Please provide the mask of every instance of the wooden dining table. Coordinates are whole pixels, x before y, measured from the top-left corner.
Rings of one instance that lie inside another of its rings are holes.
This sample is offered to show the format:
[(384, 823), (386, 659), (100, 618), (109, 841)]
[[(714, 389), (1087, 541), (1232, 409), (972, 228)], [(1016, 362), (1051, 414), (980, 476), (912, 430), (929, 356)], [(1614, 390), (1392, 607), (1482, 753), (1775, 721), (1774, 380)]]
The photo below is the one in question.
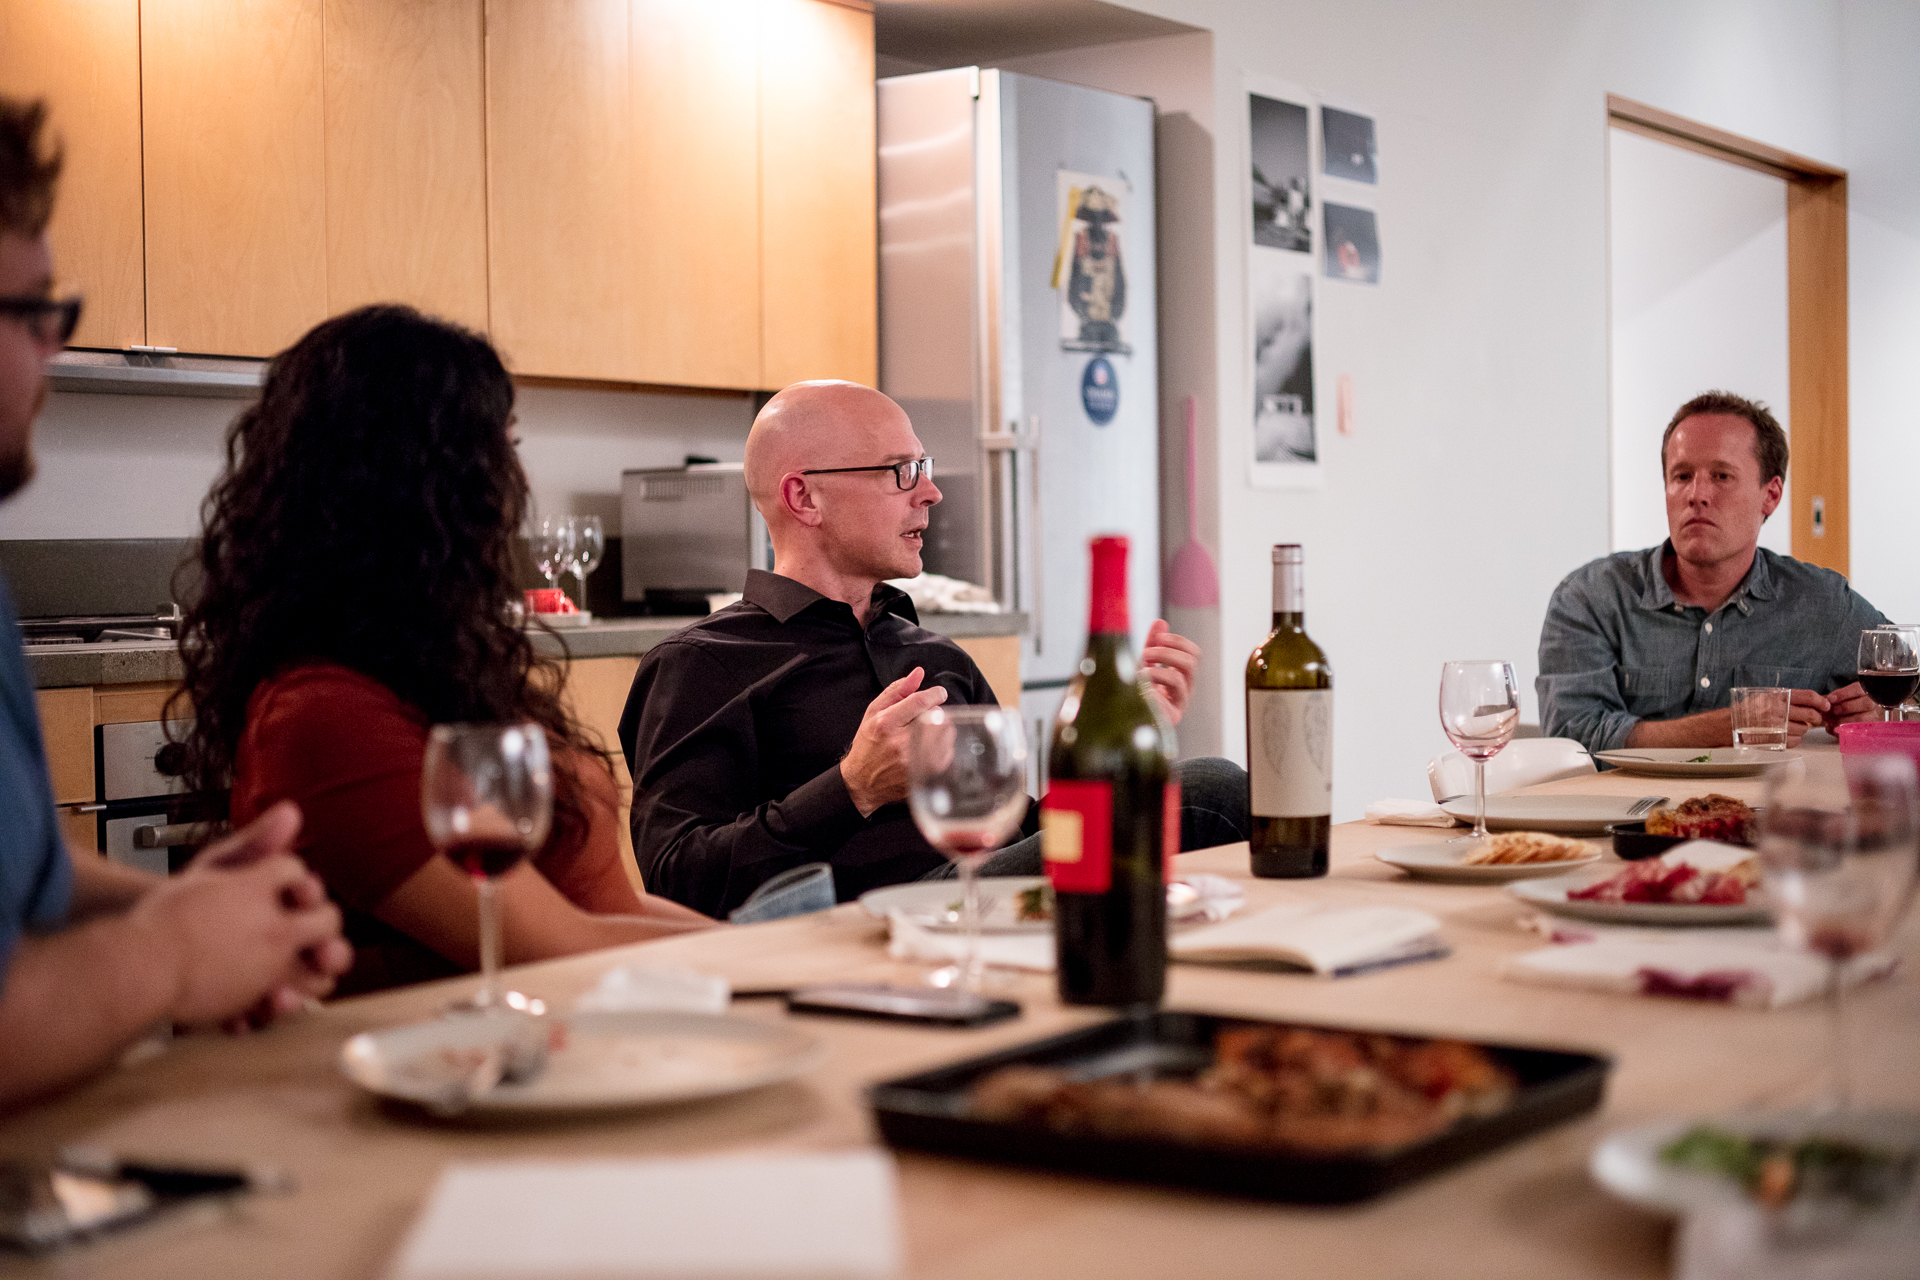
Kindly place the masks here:
[[(1181, 854), (1177, 868), (1232, 877), (1244, 885), (1250, 911), (1281, 902), (1406, 905), (1438, 917), (1449, 957), (1335, 980), (1276, 968), (1171, 966), (1166, 1007), (1602, 1052), (1614, 1062), (1601, 1109), (1369, 1202), (1336, 1208), (1279, 1204), (896, 1151), (905, 1274), (917, 1278), (1252, 1276), (1614, 1278), (1668, 1275), (1672, 1223), (1608, 1195), (1586, 1172), (1591, 1151), (1608, 1132), (1657, 1120), (1807, 1105), (1818, 1093), (1830, 1040), (1819, 1001), (1774, 1010), (1523, 985), (1500, 975), (1502, 960), (1546, 943), (1525, 925), (1532, 912), (1497, 887), (1413, 881), (1372, 855), (1446, 832), (1352, 821), (1333, 827), (1331, 874), (1309, 882), (1252, 879), (1245, 844)], [(226, 1276), (357, 1278), (384, 1274), (441, 1173), (450, 1163), (858, 1150), (880, 1145), (865, 1095), (873, 1083), (1084, 1025), (1111, 1015), (1058, 1003), (1050, 974), (1015, 979), (1018, 1019), (974, 1031), (787, 1014), (776, 999), (735, 999), (735, 1016), (795, 1023), (825, 1046), (821, 1065), (796, 1080), (703, 1102), (512, 1123), (449, 1122), (363, 1093), (340, 1074), (340, 1046), (351, 1034), (428, 1019), (475, 980), (460, 979), (337, 1002), (245, 1038), (195, 1034), (0, 1122), (0, 1157), (44, 1158), (73, 1142), (178, 1162), (274, 1163), (294, 1177), (290, 1194), (246, 1196), (34, 1260), (0, 1255), (0, 1274), (101, 1277)], [(511, 984), (562, 1009), (617, 964), (680, 966), (726, 977), (737, 992), (837, 979), (920, 981), (918, 967), (888, 959), (884, 926), (852, 903), (816, 915), (711, 932), (510, 969)], [(1904, 961), (1893, 976), (1849, 995), (1853, 1089), (1860, 1105), (1920, 1112), (1920, 928), (1910, 913), (1890, 945)], [(1759, 780), (1650, 778), (1611, 772), (1541, 784), (1528, 792), (1685, 796), (1714, 790), (1756, 802)]]

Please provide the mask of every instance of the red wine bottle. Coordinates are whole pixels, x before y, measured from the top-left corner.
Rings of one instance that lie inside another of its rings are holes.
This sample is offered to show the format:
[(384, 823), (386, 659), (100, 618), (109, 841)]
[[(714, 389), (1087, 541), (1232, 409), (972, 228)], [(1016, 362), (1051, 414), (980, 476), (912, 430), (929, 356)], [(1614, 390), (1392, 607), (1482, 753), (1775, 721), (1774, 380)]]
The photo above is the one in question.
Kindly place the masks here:
[(1304, 630), (1303, 551), (1299, 545), (1273, 547), (1274, 594), (1272, 631), (1249, 659), (1245, 673), (1251, 869), (1256, 877), (1303, 878), (1328, 874), (1331, 796), (1332, 675), (1324, 654)]
[(1055, 895), (1057, 970), (1061, 999), (1068, 1004), (1126, 1007), (1158, 1004), (1164, 991), (1166, 956), (1166, 866), (1179, 841), (1179, 789), (1169, 770), (1173, 746), (1143, 687), (1130, 645), (1126, 581), (1127, 541), (1123, 536), (1092, 539), (1091, 612), (1088, 645), (1054, 723), (1041, 819), (1043, 857)]

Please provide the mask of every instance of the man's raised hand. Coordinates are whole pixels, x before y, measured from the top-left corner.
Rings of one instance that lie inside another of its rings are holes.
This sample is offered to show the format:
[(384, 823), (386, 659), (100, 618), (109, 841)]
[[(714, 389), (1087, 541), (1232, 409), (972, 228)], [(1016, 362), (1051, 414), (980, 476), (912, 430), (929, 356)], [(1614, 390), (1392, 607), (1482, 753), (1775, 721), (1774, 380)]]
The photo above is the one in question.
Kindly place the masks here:
[(1172, 631), (1164, 619), (1157, 619), (1151, 624), (1141, 656), (1143, 670), (1153, 691), (1158, 693), (1169, 721), (1178, 725), (1190, 698), (1201, 653), (1200, 647), (1194, 642)]
[(921, 689), (925, 671), (919, 667), (888, 686), (868, 705), (849, 751), (839, 764), (850, 798), (863, 817), (869, 817), (881, 806), (906, 799), (908, 792), (907, 754), (908, 726), (924, 712), (945, 702), (947, 694), (942, 686)]

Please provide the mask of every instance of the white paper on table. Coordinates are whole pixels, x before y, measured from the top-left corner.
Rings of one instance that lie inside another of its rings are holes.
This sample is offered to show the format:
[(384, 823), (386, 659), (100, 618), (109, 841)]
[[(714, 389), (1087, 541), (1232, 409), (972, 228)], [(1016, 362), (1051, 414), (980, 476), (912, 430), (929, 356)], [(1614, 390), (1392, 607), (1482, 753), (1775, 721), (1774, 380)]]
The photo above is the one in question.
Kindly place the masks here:
[(898, 1275), (901, 1259), (893, 1159), (883, 1151), (830, 1154), (773, 1154), (666, 1160), (472, 1163), (446, 1167), (389, 1274), (391, 1280), (548, 1280), (613, 1277), (739, 1280), (749, 1277), (874, 1280)]
[[(966, 940), (963, 934), (930, 931), (919, 926), (897, 909), (889, 914), (891, 929), (889, 955), (896, 960), (942, 964), (962, 962), (966, 953)], [(983, 963), (990, 966), (1051, 973), (1055, 967), (1055, 945), (1053, 933), (1049, 931), (1007, 935), (983, 935), (979, 941), (979, 954)]]
[[(1442, 954), (1437, 938), (1441, 922), (1428, 913), (1393, 907), (1318, 908), (1292, 904), (1272, 907), (1251, 916), (1177, 934), (1168, 943), (1173, 960), (1203, 961), (1276, 960), (1302, 965), (1326, 976), (1386, 962)], [(1432, 939), (1431, 949), (1420, 945)]]
[(1429, 801), (1390, 798), (1377, 801), (1367, 806), (1364, 817), (1375, 824), (1416, 826), (1447, 827), (1455, 826), (1455, 820), (1437, 804)]
[[(1761, 1008), (1777, 1008), (1815, 997), (1826, 990), (1829, 970), (1826, 959), (1788, 948), (1770, 928), (1665, 930), (1554, 923), (1550, 935), (1558, 944), (1505, 959), (1500, 970), (1502, 977), (1521, 982), (1622, 994), (1679, 996)], [(1842, 970), (1848, 987), (1887, 975), (1897, 964), (1897, 957), (1881, 951), (1852, 958)]]
[(732, 994), (727, 979), (683, 968), (624, 965), (607, 970), (595, 987), (577, 998), (574, 1008), (583, 1011), (679, 1011), (725, 1014)]

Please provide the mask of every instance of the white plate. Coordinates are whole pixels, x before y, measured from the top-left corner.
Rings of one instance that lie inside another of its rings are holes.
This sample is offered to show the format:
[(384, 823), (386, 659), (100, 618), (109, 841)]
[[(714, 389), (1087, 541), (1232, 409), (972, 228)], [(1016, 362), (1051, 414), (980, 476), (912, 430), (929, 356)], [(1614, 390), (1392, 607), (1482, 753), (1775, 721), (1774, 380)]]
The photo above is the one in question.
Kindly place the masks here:
[(1594, 757), (1630, 774), (1673, 777), (1733, 777), (1758, 775), (1769, 767), (1799, 759), (1800, 752), (1727, 747), (1723, 748), (1647, 748), (1597, 752)]
[[(554, 1112), (652, 1105), (723, 1095), (790, 1079), (811, 1069), (823, 1054), (815, 1037), (784, 1025), (722, 1015), (645, 1011), (595, 1011), (569, 1015), (565, 1045), (551, 1053), (545, 1069), (528, 1082), (502, 1084), (471, 1101), (473, 1113)], [(350, 1080), (375, 1094), (425, 1104), (442, 1094), (459, 1065), (446, 1052), (488, 1045), (495, 1034), (480, 1017), (458, 1017), (359, 1034), (345, 1041), (340, 1066)]]
[[(1643, 818), (1646, 811), (1629, 813), (1640, 797), (1589, 795), (1518, 795), (1514, 796), (1489, 796), (1486, 801), (1486, 820), (1490, 831), (1535, 830), (1558, 834), (1601, 834), (1607, 825)], [(1469, 825), (1474, 822), (1474, 801), (1470, 796), (1450, 798), (1440, 806), (1451, 816)]]
[(1463, 865), (1460, 860), (1472, 852), (1471, 847), (1444, 841), (1434, 841), (1393, 847), (1377, 851), (1374, 856), (1380, 861), (1399, 868), (1418, 878), (1457, 883), (1495, 883), (1557, 875), (1591, 864), (1602, 856), (1601, 849), (1589, 845), (1585, 856), (1551, 862), (1481, 865)]
[(1881, 1112), (1848, 1112), (1816, 1118), (1806, 1113), (1745, 1113), (1695, 1119), (1661, 1121), (1614, 1133), (1596, 1146), (1589, 1160), (1589, 1172), (1603, 1187), (1622, 1199), (1658, 1213), (1678, 1215), (1740, 1198), (1741, 1192), (1735, 1183), (1709, 1173), (1665, 1164), (1659, 1159), (1660, 1148), (1697, 1125), (1708, 1124), (1739, 1134), (1793, 1138), (1812, 1132), (1850, 1139), (1866, 1146), (1897, 1149), (1920, 1146), (1920, 1115)]
[(1507, 885), (1506, 892), (1523, 902), (1564, 916), (1607, 923), (1673, 925), (1706, 925), (1760, 923), (1771, 919), (1762, 891), (1749, 888), (1747, 902), (1739, 905), (1625, 902), (1616, 903), (1568, 899), (1568, 891), (1585, 888), (1625, 869), (1625, 863), (1547, 879)]
[[(958, 908), (962, 887), (957, 879), (912, 882), (870, 890), (857, 900), (871, 916), (884, 920), (895, 910), (902, 911), (911, 922), (925, 929), (946, 932), (959, 931)], [(979, 882), (983, 934), (1045, 933), (1052, 929), (1052, 920), (1026, 921), (1017, 920), (1019, 894), (1047, 882), (1044, 876), (982, 877)]]

